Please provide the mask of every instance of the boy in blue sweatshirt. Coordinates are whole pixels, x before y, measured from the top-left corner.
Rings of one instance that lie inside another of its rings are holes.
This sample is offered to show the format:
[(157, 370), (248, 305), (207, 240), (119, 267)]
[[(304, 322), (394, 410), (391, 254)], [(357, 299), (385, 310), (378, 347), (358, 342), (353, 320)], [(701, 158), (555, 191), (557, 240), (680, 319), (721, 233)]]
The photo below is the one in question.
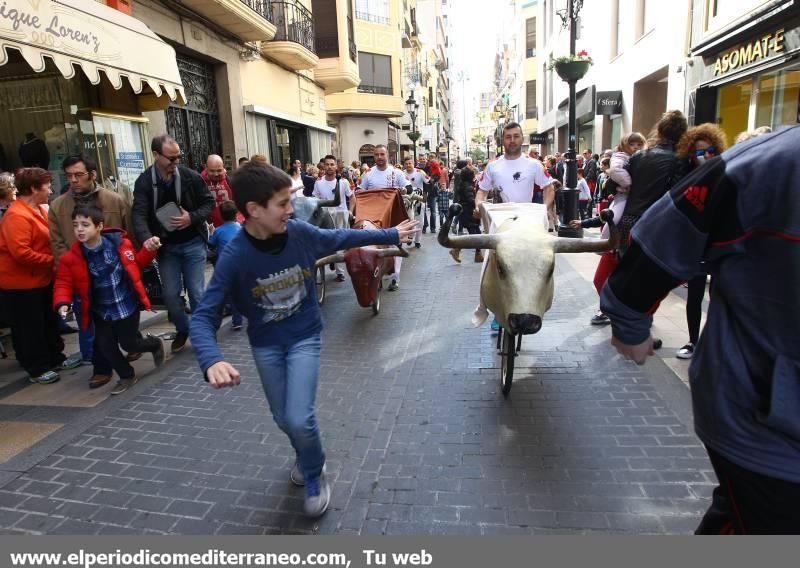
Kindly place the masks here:
[(199, 307), (193, 314), (190, 335), (199, 365), (213, 388), (233, 387), (241, 382), (240, 372), (224, 360), (216, 341), (216, 335), (226, 297), (248, 320), (247, 331), (256, 367), (275, 422), (287, 435), (298, 457), (289, 477), (295, 485), (306, 485), (305, 513), (311, 517), (319, 517), (328, 509), (330, 490), (324, 471), (325, 458), (315, 414), (315, 398), (319, 373), (322, 320), (315, 289), (315, 263), (317, 259), (345, 249), (373, 244), (398, 245), (416, 231), (418, 223), (408, 220), (394, 228), (376, 231), (343, 229), (324, 230), (290, 217), (293, 211), (289, 189), (293, 182), (288, 175), (272, 166), (251, 162), (237, 169), (230, 182), (238, 209), (245, 217), (244, 229), (231, 240), (218, 260), (214, 274)]
[[(219, 208), (223, 224), (215, 229), (209, 239), (209, 245), (214, 248), (219, 258), (227, 245), (241, 230), (241, 226), (236, 219), (238, 212), (236, 205), (233, 201), (228, 200), (220, 204)], [(234, 331), (238, 331), (242, 329), (243, 318), (241, 313), (236, 310), (235, 306), (231, 306), (231, 326)], [(226, 307), (231, 304), (226, 301)]]

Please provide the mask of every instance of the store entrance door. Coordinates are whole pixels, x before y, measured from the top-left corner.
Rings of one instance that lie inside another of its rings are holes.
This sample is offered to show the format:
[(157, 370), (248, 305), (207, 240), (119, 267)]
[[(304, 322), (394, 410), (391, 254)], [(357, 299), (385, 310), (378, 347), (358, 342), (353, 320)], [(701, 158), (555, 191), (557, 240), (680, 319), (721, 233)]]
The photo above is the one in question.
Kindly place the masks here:
[(206, 157), (210, 154), (222, 154), (222, 149), (218, 113), (216, 87), (212, 65), (177, 53), (176, 57), (182, 82), (185, 88), (187, 100), (186, 106), (170, 105), (166, 111), (167, 131), (178, 143), (184, 155), (183, 164), (197, 171), (201, 171), (205, 166)]

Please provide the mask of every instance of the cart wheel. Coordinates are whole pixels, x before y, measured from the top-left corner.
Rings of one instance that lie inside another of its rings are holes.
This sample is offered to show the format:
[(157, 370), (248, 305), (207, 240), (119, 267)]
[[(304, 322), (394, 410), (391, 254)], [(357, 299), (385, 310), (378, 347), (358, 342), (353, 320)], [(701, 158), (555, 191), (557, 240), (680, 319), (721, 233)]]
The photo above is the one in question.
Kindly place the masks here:
[(501, 388), (503, 395), (507, 397), (511, 389), (513, 377), (514, 365), (514, 359), (516, 354), (515, 345), (515, 337), (503, 329), (502, 334), (502, 350), (500, 354), (501, 360), (500, 376), (501, 384)]
[(517, 336), (516, 349), (516, 354), (520, 354), (519, 353), (521, 350), (522, 335), (518, 335), (520, 336)]
[(378, 315), (380, 310), (381, 302), (382, 290), (383, 286), (382, 284), (382, 280), (380, 281), (378, 290), (376, 298), (377, 299), (373, 302), (372, 307), (373, 315)]
[(320, 306), (325, 302), (326, 291), (325, 266), (318, 266), (315, 274), (316, 282), (315, 281), (318, 303)]

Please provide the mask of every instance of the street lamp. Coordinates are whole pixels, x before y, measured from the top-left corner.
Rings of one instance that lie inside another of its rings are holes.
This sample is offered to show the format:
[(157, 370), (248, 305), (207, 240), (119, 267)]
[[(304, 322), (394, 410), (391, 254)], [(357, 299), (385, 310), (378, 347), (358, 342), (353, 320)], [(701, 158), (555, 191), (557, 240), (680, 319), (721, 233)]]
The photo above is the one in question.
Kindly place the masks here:
[(414, 97), (413, 89), (405, 103), (407, 112), (409, 115), (412, 123), (411, 132), (409, 132), (408, 137), (413, 143), (413, 156), (415, 167), (417, 163), (417, 141), (420, 137), (420, 133), (416, 131), (416, 125), (417, 111), (419, 106)]
[[(564, 209), (562, 218), (558, 230), (558, 235), (564, 237), (580, 238), (584, 235), (582, 228), (572, 228), (569, 224), (570, 220), (579, 218), (578, 209), (579, 190), (577, 188), (576, 137), (576, 86), (577, 78), (572, 78), (567, 80), (569, 87), (568, 148), (566, 155), (566, 189), (562, 190)], [(578, 12), (582, 9), (583, 0), (568, 0), (566, 9), (558, 13), (564, 26), (569, 25), (570, 37), (570, 55), (575, 57), (576, 51), (577, 27)]]

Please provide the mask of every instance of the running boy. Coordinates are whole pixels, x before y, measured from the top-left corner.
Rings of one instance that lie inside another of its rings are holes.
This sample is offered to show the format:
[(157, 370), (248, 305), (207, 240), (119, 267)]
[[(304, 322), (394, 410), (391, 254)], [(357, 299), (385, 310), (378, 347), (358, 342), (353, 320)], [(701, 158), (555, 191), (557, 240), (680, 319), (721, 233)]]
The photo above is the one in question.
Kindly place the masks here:
[(216, 269), (200, 305), (193, 315), (190, 333), (196, 356), (208, 382), (215, 388), (237, 386), (241, 379), (239, 371), (224, 360), (215, 336), (225, 298), (229, 296), (233, 304), (248, 320), (248, 335), (256, 367), (275, 422), (287, 435), (296, 453), (296, 461), (289, 477), (297, 485), (305, 485), (305, 514), (316, 518), (326, 512), (330, 499), (330, 490), (324, 471), (325, 458), (315, 414), (315, 398), (319, 373), (322, 320), (315, 289), (315, 263), (317, 259), (340, 250), (372, 244), (397, 245), (415, 232), (418, 223), (408, 220), (394, 228), (377, 231), (341, 229), (323, 230), (301, 221), (290, 218), (293, 211), (289, 190), (292, 181), (287, 174), (271, 166), (248, 163), (237, 170), (230, 181), (238, 208), (245, 218), (244, 228), (229, 244), (217, 262)]
[(95, 373), (90, 381), (90, 388), (99, 388), (111, 380), (113, 370), (119, 375), (119, 382), (110, 394), (115, 395), (125, 391), (138, 381), (130, 363), (120, 351), (119, 346), (129, 353), (152, 352), (156, 367), (161, 366), (166, 358), (162, 339), (151, 336), (144, 338), (139, 334), (140, 308), (150, 309), (150, 304), (141, 279), (141, 270), (152, 262), (160, 245), (159, 237), (152, 237), (145, 242), (141, 250), (136, 253), (124, 230), (103, 227), (103, 212), (91, 205), (75, 208), (72, 217), (76, 241), (59, 262), (54, 287), (54, 309), (62, 314), (66, 313), (74, 294), (80, 296), (82, 308), (81, 328), (88, 329), (89, 317), (93, 318), (95, 329), (94, 349), (100, 352), (108, 368), (95, 366)]

